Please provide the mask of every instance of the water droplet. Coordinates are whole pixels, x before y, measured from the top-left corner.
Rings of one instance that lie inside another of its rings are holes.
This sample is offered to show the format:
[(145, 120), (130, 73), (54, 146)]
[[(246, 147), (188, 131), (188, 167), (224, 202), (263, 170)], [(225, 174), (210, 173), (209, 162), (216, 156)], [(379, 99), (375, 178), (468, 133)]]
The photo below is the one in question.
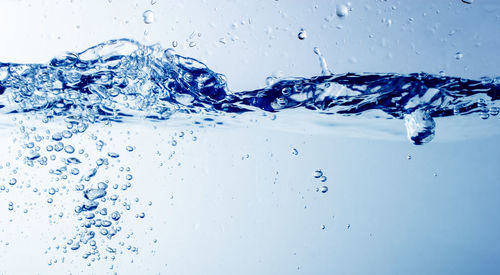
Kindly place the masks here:
[(178, 42), (174, 40), (173, 42), (172, 40), (172, 47), (174, 47), (174, 48), (178, 46)]
[(348, 7), (342, 4), (341, 5), (337, 5), (336, 8), (336, 14), (337, 16), (342, 18), (343, 17), (347, 16), (349, 12), (349, 11)]
[(463, 3), (467, 4), (471, 4), (475, 1), (473, 0), (462, 0)]
[(455, 55), (455, 59), (457, 60), (461, 60), (463, 58), (463, 54), (461, 52), (457, 52)]
[(151, 0), (150, 4), (151, 2), (151, 5), (155, 5), (157, 2), (157, 0)]
[(189, 44), (189, 47), (195, 47), (196, 46), (196, 42), (195, 41), (191, 41)]
[(324, 173), (320, 170), (315, 170), (313, 174), (314, 178), (320, 178), (323, 174)]
[(320, 65), (322, 72), (321, 72), (323, 76), (333, 75), (332, 74), (332, 73), (329, 69), (326, 62), (325, 58), (323, 57), (319, 48), (315, 46), (313, 50), (316, 55), (317, 55), (319, 59)]
[(295, 148), (292, 149), (292, 154), (294, 155), (298, 155), (299, 151), (298, 153), (298, 150)]
[(327, 193), (328, 191), (328, 187), (326, 186), (322, 186), (320, 190), (322, 193)]
[(17, 179), (13, 178), (12, 177), (9, 181), (9, 184), (12, 186), (16, 184), (17, 183)]
[(126, 149), (127, 151), (132, 152), (134, 149), (134, 147), (132, 146), (127, 146)]
[(349, 230), (351, 226), (350, 224), (346, 224), (346, 229)]
[(321, 227), (322, 230), (325, 230), (326, 228), (325, 224), (324, 226), (323, 224)]
[(145, 24), (152, 24), (154, 21), (154, 16), (155, 16), (153, 11), (149, 10), (146, 10), (143, 14), (143, 20)]
[(304, 29), (300, 29), (302, 30), (298, 33), (298, 38), (301, 40), (303, 40), (307, 38), (307, 34), (305, 30)]
[(327, 181), (327, 177), (323, 175), (323, 176), (320, 177), (320, 181), (322, 182), (326, 182)]
[(410, 156), (409, 154), (407, 157), (408, 160), (411, 160), (412, 158), (411, 154)]

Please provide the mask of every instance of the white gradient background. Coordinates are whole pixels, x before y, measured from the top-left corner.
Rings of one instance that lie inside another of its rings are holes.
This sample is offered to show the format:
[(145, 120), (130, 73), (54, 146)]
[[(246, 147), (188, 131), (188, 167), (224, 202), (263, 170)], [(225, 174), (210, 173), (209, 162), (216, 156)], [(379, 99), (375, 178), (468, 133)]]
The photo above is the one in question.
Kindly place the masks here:
[[(113, 165), (133, 167), (135, 185), (124, 197), (141, 199), (130, 212), (122, 214), (124, 231), (115, 237), (141, 249), (137, 256), (126, 251), (112, 264), (103, 260), (88, 266), (79, 253), (54, 251), (60, 237), (73, 234), (76, 220), (72, 210), (81, 193), (69, 192), (58, 196), (53, 206), (46, 203), (46, 193), (37, 195), (20, 184), (6, 192), (0, 192), (0, 273), (7, 274), (235, 274), (500, 274), (500, 231), (499, 131), (498, 117), (483, 121), (476, 117), (439, 119), (436, 139), (425, 146), (413, 146), (406, 140), (402, 121), (313, 116), (299, 111), (282, 114), (274, 121), (259, 115), (230, 120), (222, 127), (200, 129), (179, 125), (174, 122), (115, 124), (111, 127), (95, 126), (83, 135), (73, 138), (73, 146), (91, 151), (95, 146), (89, 135), (95, 133), (109, 144), (105, 150), (120, 152), (120, 162)], [(147, 44), (160, 43), (168, 48), (174, 40), (179, 43), (178, 53), (200, 59), (215, 71), (226, 74), (231, 89), (237, 91), (263, 87), (267, 76), (274, 74), (285, 76), (314, 76), (322, 71), (312, 48), (319, 47), (333, 72), (428, 72), (475, 78), (500, 75), (500, 26), (500, 2), (493, 0), (476, 0), (469, 6), (459, 0), (441, 1), (350, 1), (352, 10), (345, 19), (335, 17), (335, 4), (346, 4), (341, 1), (176, 1), (158, 0), (154, 6), (148, 1), (21, 1), (1, 0), (0, 5), (0, 62), (45, 62), (66, 51), (80, 51), (106, 40), (127, 37)], [(13, 141), (18, 128), (11, 126), (1, 127), (0, 165), (9, 161), (20, 168), (18, 178), (42, 188), (53, 185), (45, 169), (31, 170), (16, 159), (19, 143)], [(167, 143), (173, 132), (195, 130), (198, 141), (180, 140), (176, 148)], [(313, 190), (321, 184), (312, 178), (312, 171), (322, 169), (328, 178), (329, 193), (321, 194)], [(142, 13), (148, 9), (155, 11), (155, 22), (148, 26), (142, 22)], [(5, 166), (0, 172), (0, 186), (13, 176)], [(65, 217), (51, 224), (48, 216), (64, 210)], [(296, 35), (303, 27), (309, 37), (301, 42)], [(116, 177), (111, 170), (99, 176), (114, 181)], [(134, 219), (135, 213), (146, 211), (145, 220)], [(124, 147), (130, 144), (138, 148), (127, 155)], [(15, 203), (15, 211), (6, 210), (9, 200)], [(189, 47), (189, 37), (193, 33), (196, 47)], [(38, 125), (39, 121), (32, 117), (26, 124)], [(175, 148), (176, 154), (171, 161), (166, 157)], [(464, 54), (461, 60), (454, 59), (456, 51)], [(291, 155), (291, 148), (298, 148), (299, 156)], [(58, 264), (46, 265), (57, 258)], [(95, 151), (90, 158), (101, 157)], [(130, 240), (124, 237), (134, 231)]]

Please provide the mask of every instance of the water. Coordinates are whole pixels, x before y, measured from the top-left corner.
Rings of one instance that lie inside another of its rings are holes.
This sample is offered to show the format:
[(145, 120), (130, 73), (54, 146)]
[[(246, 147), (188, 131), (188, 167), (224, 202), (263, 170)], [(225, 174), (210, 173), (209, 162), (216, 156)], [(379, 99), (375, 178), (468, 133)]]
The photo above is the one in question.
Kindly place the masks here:
[[(437, 118), (452, 119), (459, 116), (474, 116), (489, 119), (484, 114), (498, 115), (496, 104), (500, 96), (499, 78), (474, 80), (422, 73), (408, 74), (330, 74), (309, 78), (288, 78), (269, 83), (267, 87), (252, 91), (233, 92), (227, 88), (225, 76), (214, 72), (197, 60), (176, 54), (172, 49), (163, 49), (160, 45), (146, 46), (132, 40), (120, 39), (102, 43), (80, 53), (72, 53), (53, 59), (47, 64), (22, 64), (0, 63), (1, 111), (5, 117), (9, 114), (25, 114), (24, 118), (44, 122), (39, 128), (26, 126), (19, 119), (19, 132), (25, 145), (18, 157), (26, 166), (47, 171), (57, 183), (46, 191), (50, 197), (62, 192), (82, 192), (79, 202), (68, 208), (75, 208), (77, 229), (64, 246), (71, 245), (71, 251), (81, 251), (84, 258), (93, 261), (114, 258), (115, 248), (108, 243), (126, 227), (120, 213), (126, 214), (139, 200), (118, 199), (132, 186), (133, 175), (129, 173), (133, 168), (121, 166), (120, 154), (107, 148), (112, 141), (106, 142), (96, 135), (91, 135), (98, 153), (105, 154), (92, 165), (88, 147), (79, 149), (75, 138), (91, 130), (94, 125), (116, 123), (125, 125), (137, 120), (166, 121), (179, 113), (184, 115), (181, 123), (201, 127), (222, 125), (246, 113), (272, 114), (290, 110), (289, 114), (302, 109), (308, 110), (302, 115), (341, 116), (373, 116), (377, 119), (399, 119), (405, 121), (408, 140), (417, 145), (428, 143), (434, 138)], [(326, 173), (317, 169), (312, 173), (318, 185), (317, 192), (326, 194), (328, 190)], [(116, 183), (112, 180), (98, 181), (97, 177), (106, 170), (119, 166), (119, 178), (124, 177)], [(182, 131), (164, 145), (177, 146), (177, 139), (185, 139)], [(324, 72), (328, 70), (319, 50), (315, 49)], [(120, 151), (134, 152), (134, 146), (124, 144)], [(58, 130), (54, 122), (65, 124), (66, 130)], [(134, 216), (141, 219), (146, 217), (145, 211)], [(11, 178), (9, 184), (13, 187), (18, 180)], [(298, 156), (298, 150), (294, 147), (292, 154)], [(8, 209), (13, 211), (14, 205), (9, 202)], [(249, 154), (245, 154), (241, 160), (249, 159)], [(46, 169), (55, 165), (58, 169)]]
[[(90, 124), (103, 121), (119, 122), (131, 117), (141, 117), (154, 120), (165, 120), (177, 113), (205, 113), (220, 116), (256, 111), (277, 112), (289, 109), (303, 108), (327, 115), (361, 115), (369, 112), (392, 118), (405, 120), (408, 137), (414, 144), (428, 143), (435, 135), (435, 117), (461, 116), (475, 113), (487, 114), (500, 97), (500, 78), (485, 78), (474, 80), (423, 73), (405, 74), (331, 74), (319, 49), (313, 49), (320, 59), (323, 76), (308, 78), (297, 77), (268, 82), (269, 86), (258, 90), (234, 92), (227, 89), (225, 76), (214, 72), (198, 60), (176, 54), (173, 49), (163, 49), (160, 45), (146, 46), (130, 39), (110, 40), (82, 52), (52, 59), (49, 64), (16, 64), (0, 63), (0, 88), (2, 98), (0, 108), (3, 113), (43, 113), (45, 121), (55, 117), (64, 117), (66, 122), (75, 127), (74, 133), (84, 132)], [(62, 133), (56, 133), (51, 138), (57, 141), (62, 139)], [(75, 150), (68, 146), (64, 151), (71, 153)], [(107, 153), (111, 158), (118, 157), (111, 153)]]
[[(498, 166), (499, 109), (500, 81), (494, 66), (496, 55), (487, 50), (498, 44), (494, 38), (485, 39), (470, 21), (480, 8), (483, 18), (495, 18), (496, 6), (468, 1), (424, 5), (371, 1), (351, 3), (291, 3), (280, 1), (219, 5), (193, 1), (174, 6), (163, 1), (148, 1), (123, 8), (115, 1), (105, 2), (106, 8), (91, 7), (97, 15), (78, 23), (77, 31), (100, 30), (81, 38), (86, 41), (100, 41), (125, 34), (136, 39), (112, 39), (79, 52), (71, 52), (40, 62), (30, 62), (28, 49), (18, 63), (13, 56), (0, 65), (0, 218), (0, 274), (28, 273), (214, 274), (495, 274), (498, 269), (495, 237), (500, 227), (496, 211), (500, 192)], [(63, 42), (71, 38), (55, 27), (53, 38)], [(162, 43), (154, 44), (155, 35), (163, 35)], [(452, 25), (442, 15), (453, 13)], [(74, 13), (63, 22), (70, 27)], [(103, 25), (100, 17), (115, 21)], [(6, 36), (7, 46), (17, 38)], [(33, 42), (25, 45), (36, 52)], [(429, 59), (428, 52), (440, 52)], [(368, 61), (380, 57), (382, 62)], [(412, 37), (399, 36), (400, 31)]]

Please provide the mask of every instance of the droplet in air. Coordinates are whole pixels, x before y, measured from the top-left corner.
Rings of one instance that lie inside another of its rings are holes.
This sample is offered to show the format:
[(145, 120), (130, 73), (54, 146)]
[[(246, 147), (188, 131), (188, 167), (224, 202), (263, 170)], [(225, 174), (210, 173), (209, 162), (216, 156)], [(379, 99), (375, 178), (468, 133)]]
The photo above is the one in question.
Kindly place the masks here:
[(292, 149), (292, 154), (294, 155), (298, 155), (298, 150), (295, 148)]
[(314, 47), (313, 52), (317, 55), (319, 59), (322, 72), (321, 72), (323, 76), (325, 76), (332, 75), (332, 73), (328, 68), (326, 61), (322, 55), (320, 50), (318, 47)]
[(455, 55), (455, 59), (457, 60), (461, 60), (463, 58), (463, 54), (461, 52), (457, 52)]
[(307, 34), (305, 30), (303, 29), (302, 28), (298, 34), (298, 38), (301, 40), (303, 40), (307, 38)]
[(346, 229), (349, 230), (351, 226), (350, 224), (346, 224)]
[(321, 228), (323, 230), (325, 230), (326, 226), (324, 225), (322, 225)]
[(409, 154), (407, 157), (408, 160), (411, 160), (412, 158), (411, 154), (410, 156)]
[(16, 184), (17, 183), (17, 179), (13, 178), (12, 177), (9, 181), (9, 184), (12, 186)]
[(336, 8), (336, 14), (337, 16), (342, 18), (343, 17), (347, 16), (349, 12), (349, 10), (347, 6), (340, 4), (342, 5), (337, 5)]
[(154, 21), (154, 12), (150, 10), (146, 10), (143, 14), (143, 20), (145, 24), (152, 24)]
[(322, 182), (326, 182), (327, 181), (327, 177), (324, 175), (320, 177), (320, 181)]
[(462, 0), (463, 3), (467, 4), (471, 4), (475, 1), (473, 0)]
[(178, 46), (178, 42), (174, 40), (173, 42), (172, 40), (172, 45), (174, 48)]

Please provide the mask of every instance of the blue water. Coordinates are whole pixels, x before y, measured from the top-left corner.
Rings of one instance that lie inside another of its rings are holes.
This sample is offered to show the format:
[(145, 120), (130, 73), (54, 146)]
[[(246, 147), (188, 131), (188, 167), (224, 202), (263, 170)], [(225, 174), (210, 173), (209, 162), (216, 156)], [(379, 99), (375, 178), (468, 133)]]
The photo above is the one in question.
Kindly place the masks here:
[(76, 125), (79, 132), (85, 131), (89, 124), (105, 120), (120, 121), (133, 116), (164, 121), (177, 112), (187, 113), (236, 114), (258, 110), (273, 112), (296, 108), (304, 108), (327, 115), (359, 115), (372, 111), (380, 111), (395, 119), (405, 119), (408, 136), (414, 144), (422, 144), (431, 141), (435, 133), (435, 118), (479, 113), (482, 119), (498, 115), (500, 109), (494, 105), (500, 98), (500, 78), (485, 78), (474, 80), (423, 73), (416, 73), (407, 75), (399, 74), (354, 73), (325, 75), (309, 78), (286, 78), (259, 90), (234, 92), (227, 89), (225, 76), (212, 71), (204, 64), (194, 59), (176, 54), (173, 49), (163, 49), (160, 45), (146, 46), (130, 39), (122, 39), (105, 42), (79, 53), (72, 53), (51, 60), (50, 64), (16, 64), (0, 63), (0, 108), (4, 113), (41, 112), (49, 119), (61, 115)]
[[(78, 179), (73, 189), (82, 193), (82, 201), (70, 207), (78, 215), (77, 230), (66, 242), (66, 250), (74, 250), (90, 261), (119, 257), (116, 249), (106, 244), (126, 226), (122, 221), (122, 207), (130, 210), (130, 202), (116, 203), (120, 198), (108, 191), (117, 190), (124, 192), (132, 186), (133, 174), (130, 167), (120, 169), (124, 179), (120, 185), (95, 180), (96, 176), (120, 159), (120, 153), (103, 150), (105, 142), (93, 135), (97, 150), (106, 154), (94, 163), (87, 163), (84, 149), (77, 150), (67, 141), (98, 123), (119, 123), (134, 119), (144, 119), (168, 123), (169, 118), (175, 114), (200, 114), (207, 123), (223, 124), (226, 120), (219, 118), (236, 116), (250, 112), (277, 113), (281, 111), (300, 108), (327, 116), (361, 116), (370, 114), (381, 119), (401, 119), (405, 121), (408, 138), (415, 146), (430, 142), (435, 134), (435, 118), (474, 115), (479, 116), (478, 121), (497, 116), (500, 110), (496, 105), (500, 97), (500, 78), (484, 78), (477, 80), (423, 73), (405, 74), (350, 73), (344, 74), (330, 74), (328, 70), (323, 70), (325, 75), (308, 78), (299, 77), (273, 80), (264, 88), (251, 91), (229, 91), (225, 76), (212, 71), (204, 64), (194, 59), (176, 54), (173, 49), (165, 49), (158, 45), (146, 46), (127, 38), (105, 42), (79, 53), (72, 53), (52, 59), (49, 64), (22, 64), (0, 63), (0, 111), (4, 114), (26, 114), (39, 117), (45, 124), (62, 117), (67, 129), (38, 133), (36, 129), (19, 128), (21, 133), (32, 135), (34, 140), (23, 145), (23, 161), (29, 167), (42, 167), (56, 160), (55, 154), (66, 154), (61, 157), (63, 165), (56, 169), (48, 169), (50, 174), (63, 181), (70, 177)], [(63, 190), (50, 187), (48, 203), (52, 203), (52, 197)], [(12, 187), (19, 183), (15, 176), (8, 181)], [(42, 140), (48, 144), (44, 149), (35, 145)], [(320, 186), (317, 191), (328, 192), (328, 186)], [(198, 121), (186, 119), (193, 125), (204, 124)], [(127, 247), (133, 253), (138, 253), (138, 247)], [(139, 213), (135, 218), (144, 219), (145, 213)], [(128, 152), (135, 150), (134, 146), (126, 146)], [(13, 204), (9, 203), (9, 210), (13, 210)], [(186, 134), (182, 132), (178, 137), (183, 138)], [(82, 169), (84, 164), (91, 168)], [(177, 141), (170, 141), (174, 147)], [(292, 153), (298, 155), (297, 148)]]

